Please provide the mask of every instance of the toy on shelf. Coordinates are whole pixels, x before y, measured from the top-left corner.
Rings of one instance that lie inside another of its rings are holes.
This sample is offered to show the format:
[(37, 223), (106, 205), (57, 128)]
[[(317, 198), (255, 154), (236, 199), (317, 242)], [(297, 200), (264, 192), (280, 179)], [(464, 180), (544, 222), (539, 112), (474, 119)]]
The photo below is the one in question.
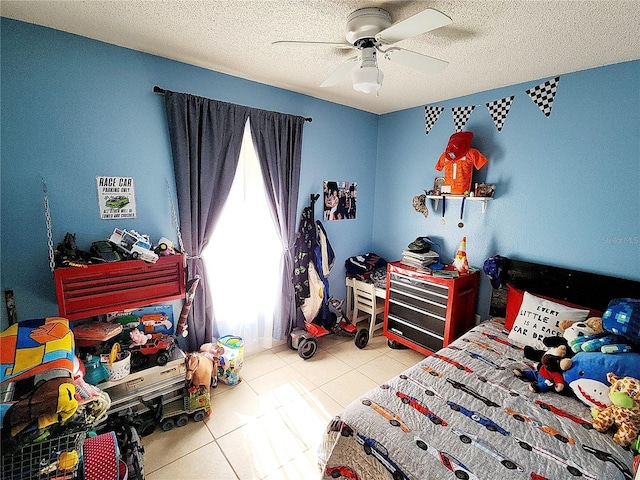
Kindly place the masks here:
[(604, 432), (613, 426), (617, 427), (617, 431), (614, 435), (613, 440), (620, 445), (627, 446), (636, 440), (640, 432), (640, 381), (632, 377), (619, 377), (612, 373), (608, 373), (607, 378), (611, 385), (609, 389), (609, 395), (612, 405), (602, 410), (594, 408), (593, 413), (594, 418), (593, 423), (594, 429), (600, 432)]
[(148, 235), (141, 235), (137, 232), (133, 230), (122, 230), (116, 228), (108, 240), (115, 245), (122, 252), (133, 259), (140, 259), (150, 263), (155, 263), (159, 258), (157, 254), (152, 250), (150, 240)]
[(76, 234), (67, 232), (65, 235), (63, 242), (58, 244), (54, 252), (54, 256), (56, 267), (84, 267), (88, 266), (90, 254), (77, 248), (76, 239)]
[(129, 334), (132, 342), (132, 345), (145, 345), (152, 335), (150, 334), (146, 334), (136, 328), (135, 328), (131, 330)]
[(137, 368), (145, 364), (151, 356), (155, 355), (155, 361), (157, 365), (162, 366), (167, 363), (175, 347), (175, 341), (172, 336), (165, 334), (149, 334), (152, 336), (143, 344), (137, 344), (133, 343), (128, 347), (131, 354), (131, 368)]
[(157, 245), (154, 250), (155, 253), (161, 256), (165, 256), (172, 255), (176, 253), (174, 243), (170, 240), (165, 237), (161, 237), (159, 240)]

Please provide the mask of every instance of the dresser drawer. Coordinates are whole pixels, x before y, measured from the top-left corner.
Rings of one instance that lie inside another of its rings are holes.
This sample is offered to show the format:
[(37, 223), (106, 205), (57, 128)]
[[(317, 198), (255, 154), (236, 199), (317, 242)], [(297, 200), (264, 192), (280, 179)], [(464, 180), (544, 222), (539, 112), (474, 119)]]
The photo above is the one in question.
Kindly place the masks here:
[(440, 312), (434, 313), (407, 303), (403, 303), (400, 299), (389, 298), (389, 314), (401, 319), (406, 322), (419, 328), (424, 329), (439, 335), (444, 335), (446, 319), (446, 309), (442, 308)]
[(449, 296), (449, 286), (435, 283), (431, 283), (423, 280), (406, 276), (396, 273), (392, 273), (390, 281), (390, 294), (402, 295), (406, 297), (414, 299), (421, 302), (427, 302), (434, 305), (440, 306), (446, 310)]
[(444, 339), (443, 337), (425, 329), (407, 322), (405, 319), (389, 314), (387, 318), (387, 330), (391, 333), (407, 340), (414, 344), (417, 344), (431, 351), (436, 351), (442, 348), (444, 343)]

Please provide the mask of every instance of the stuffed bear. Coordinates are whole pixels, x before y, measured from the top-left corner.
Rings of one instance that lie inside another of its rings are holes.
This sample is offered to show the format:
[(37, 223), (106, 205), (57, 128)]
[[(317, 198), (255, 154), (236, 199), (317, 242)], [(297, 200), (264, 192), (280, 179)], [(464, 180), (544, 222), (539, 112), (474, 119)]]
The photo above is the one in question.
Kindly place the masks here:
[(559, 323), (559, 327), (563, 337), (566, 339), (569, 345), (575, 353), (580, 350), (579, 348), (573, 349), (574, 345), (579, 345), (583, 338), (602, 333), (604, 331), (601, 317), (591, 317), (584, 321), (561, 320)]
[(609, 388), (609, 394), (612, 404), (603, 410), (594, 408), (593, 417), (594, 415), (593, 425), (594, 429), (600, 432), (604, 432), (613, 426), (617, 426), (617, 430), (613, 438), (614, 441), (620, 445), (625, 446), (631, 445), (640, 433), (640, 381), (632, 377), (619, 377), (612, 373), (608, 373), (607, 378), (611, 385)]
[[(582, 351), (590, 352), (617, 353), (625, 353), (633, 350), (629, 342), (616, 327), (612, 325), (610, 318), (617, 316), (608, 309), (605, 313), (603, 317), (592, 317), (583, 322), (573, 322), (569, 320), (560, 320), (559, 325), (564, 337), (568, 340), (571, 350), (576, 353)], [(606, 323), (603, 319), (607, 319)]]
[[(566, 356), (570, 350), (567, 348), (566, 344), (563, 343), (550, 348), (542, 354), (540, 361), (536, 370), (523, 370), (516, 367), (513, 371), (515, 376), (525, 381), (529, 381), (529, 387), (532, 392), (547, 392), (553, 389), (554, 391), (559, 393), (565, 391), (566, 384), (562, 373), (572, 366), (572, 360)], [(550, 337), (544, 340), (550, 339)], [(535, 349), (530, 350), (535, 351)]]

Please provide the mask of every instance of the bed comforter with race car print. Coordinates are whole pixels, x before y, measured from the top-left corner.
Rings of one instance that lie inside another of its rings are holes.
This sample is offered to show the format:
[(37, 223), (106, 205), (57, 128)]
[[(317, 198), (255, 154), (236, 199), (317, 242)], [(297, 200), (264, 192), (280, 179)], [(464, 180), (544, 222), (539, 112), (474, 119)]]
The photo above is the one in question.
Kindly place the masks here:
[(592, 430), (590, 409), (575, 398), (552, 393), (536, 394), (529, 391), (528, 384), (515, 377), (511, 371), (515, 367), (535, 368), (524, 356), (520, 347), (509, 342), (503, 324), (497, 320), (480, 324), (456, 341), (351, 403), (328, 427), (319, 452), (323, 478), (419, 480), (464, 479), (476, 480), (511, 479), (548, 479), (631, 480), (632, 453), (614, 443), (611, 435)]

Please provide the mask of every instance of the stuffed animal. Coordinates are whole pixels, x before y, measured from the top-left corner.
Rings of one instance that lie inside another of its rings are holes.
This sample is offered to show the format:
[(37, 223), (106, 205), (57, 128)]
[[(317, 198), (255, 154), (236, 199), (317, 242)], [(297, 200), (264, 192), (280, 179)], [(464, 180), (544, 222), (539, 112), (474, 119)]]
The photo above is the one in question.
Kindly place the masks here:
[(524, 357), (534, 362), (541, 362), (543, 355), (551, 348), (555, 348), (564, 345), (566, 348), (566, 357), (570, 359), (573, 355), (573, 353), (569, 347), (568, 342), (562, 337), (553, 335), (544, 338), (542, 342), (547, 349), (538, 349), (528, 345), (525, 345), (524, 350)]
[(602, 317), (591, 317), (584, 321), (561, 320), (559, 323), (559, 327), (563, 337), (566, 339), (569, 345), (576, 354), (580, 349), (574, 350), (573, 346), (578, 343), (581, 338), (603, 333), (602, 321)]
[(605, 330), (615, 334), (623, 336), (627, 342), (634, 344), (640, 344), (640, 299), (628, 298), (623, 298), (619, 299), (612, 299), (603, 315), (603, 325)]
[(559, 325), (564, 337), (568, 340), (570, 348), (576, 353), (582, 351), (588, 352), (621, 353), (632, 351), (632, 347), (628, 344), (627, 339), (619, 335), (615, 328), (608, 330), (603, 320), (603, 317), (592, 317), (583, 322), (572, 322), (568, 320), (562, 320)]
[(214, 369), (213, 362), (202, 353), (198, 352), (193, 353), (188, 353), (185, 360), (186, 364), (186, 380), (189, 381), (191, 386), (204, 386), (208, 389), (212, 386), (217, 386), (217, 369)]
[(563, 376), (563, 372), (569, 369), (572, 364), (572, 360), (567, 357), (568, 349), (566, 345), (562, 344), (551, 348), (544, 352), (536, 370), (524, 370), (517, 368), (513, 370), (514, 375), (523, 380), (530, 382), (529, 387), (532, 392), (547, 392), (553, 389), (556, 392), (560, 393), (565, 389), (566, 383)]
[(147, 343), (147, 342), (152, 336), (151, 334), (147, 334), (143, 333), (140, 329), (134, 328), (130, 333), (130, 337), (133, 343), (133, 345), (143, 345)]
[(612, 404), (609, 398), (609, 383), (607, 379), (607, 373), (612, 372), (619, 376), (628, 376), (637, 377), (640, 363), (640, 353), (633, 352), (615, 355), (598, 352), (578, 352), (572, 359), (572, 367), (564, 372), (564, 379), (577, 398), (588, 406), (603, 409)]
[(637, 438), (640, 433), (640, 381), (632, 377), (621, 377), (609, 372), (606, 377), (611, 385), (609, 388), (609, 396), (612, 404), (603, 410), (598, 409), (594, 409), (594, 416), (593, 425), (594, 429), (600, 432), (606, 432), (611, 426), (616, 426), (617, 430), (613, 438), (616, 443), (623, 446), (628, 446)]
[(63, 423), (75, 413), (79, 405), (75, 397), (75, 388), (72, 378), (68, 377), (59, 377), (39, 382), (31, 392), (13, 404), (6, 413), (4, 419), (4, 425), (10, 428), (11, 435), (14, 436), (28, 428), (42, 429), (55, 423)]

